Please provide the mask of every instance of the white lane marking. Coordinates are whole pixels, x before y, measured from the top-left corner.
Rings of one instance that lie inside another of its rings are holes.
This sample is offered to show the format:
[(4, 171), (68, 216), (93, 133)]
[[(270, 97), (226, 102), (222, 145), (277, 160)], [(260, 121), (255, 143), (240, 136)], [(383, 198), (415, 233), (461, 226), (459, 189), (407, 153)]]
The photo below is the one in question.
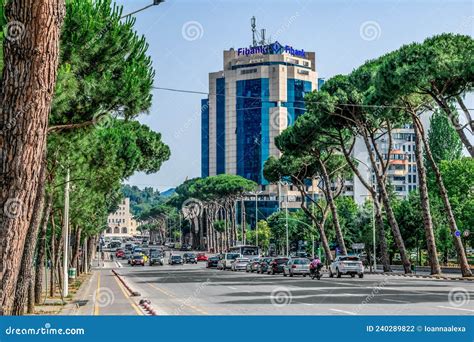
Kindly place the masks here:
[(356, 313), (348, 311), (343, 310), (333, 309), (331, 308), (330, 310), (337, 312), (348, 314), (353, 315), (357, 315)]
[(237, 288), (231, 286), (227, 286), (228, 288), (233, 290), (237, 290)]
[(472, 312), (474, 312), (474, 310), (467, 309), (463, 308), (454, 307), (444, 306), (438, 306), (438, 307), (447, 309), (458, 310)]
[(407, 301), (397, 300), (393, 299), (383, 298), (382, 300), (391, 302), (400, 303), (410, 303)]

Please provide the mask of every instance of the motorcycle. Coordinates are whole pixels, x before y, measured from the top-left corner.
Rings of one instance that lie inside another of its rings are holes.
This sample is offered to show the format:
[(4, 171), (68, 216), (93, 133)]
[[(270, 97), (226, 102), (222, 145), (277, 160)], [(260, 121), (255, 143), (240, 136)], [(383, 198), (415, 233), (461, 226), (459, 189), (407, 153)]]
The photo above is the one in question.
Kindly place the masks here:
[(316, 267), (310, 267), (310, 275), (311, 279), (317, 278), (319, 281), (322, 275), (320, 271), (323, 266), (320, 262)]

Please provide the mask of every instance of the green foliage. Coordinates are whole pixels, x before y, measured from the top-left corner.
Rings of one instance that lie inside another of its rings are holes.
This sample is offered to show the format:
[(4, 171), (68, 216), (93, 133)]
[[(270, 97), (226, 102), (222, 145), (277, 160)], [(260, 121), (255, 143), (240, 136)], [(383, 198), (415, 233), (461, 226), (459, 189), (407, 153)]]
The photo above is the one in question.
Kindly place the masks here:
[(140, 37), (134, 30), (135, 19), (131, 17), (121, 21), (122, 7), (112, 4), (112, 0), (85, 1), (81, 0), (69, 0), (66, 4), (67, 13), (61, 35), (61, 61), (53, 106), (50, 118), (50, 125), (71, 124), (93, 121), (105, 114), (110, 113), (114, 116), (130, 119), (149, 109), (152, 99), (151, 92), (154, 75), (151, 59), (147, 54), (148, 46), (144, 37)]
[(155, 190), (151, 187), (146, 187), (142, 190), (135, 186), (131, 186), (126, 184), (122, 186), (122, 192), (124, 197), (130, 198), (130, 203), (131, 211), (134, 215), (138, 216), (143, 212), (150, 210), (154, 206), (158, 205), (162, 200), (159, 191)]
[(430, 122), (430, 128), (428, 132), (428, 141), (434, 160), (438, 164), (443, 160), (451, 161), (460, 158), (462, 154), (462, 144), (459, 137), (449, 121), (449, 119), (438, 110), (436, 110), (431, 117)]

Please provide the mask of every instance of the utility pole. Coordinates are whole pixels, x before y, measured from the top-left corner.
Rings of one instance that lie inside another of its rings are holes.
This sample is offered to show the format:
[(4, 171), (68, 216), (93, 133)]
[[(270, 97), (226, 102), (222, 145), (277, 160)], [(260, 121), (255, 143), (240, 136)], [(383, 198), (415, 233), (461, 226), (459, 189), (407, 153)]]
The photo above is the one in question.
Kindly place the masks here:
[(68, 264), (69, 242), (69, 192), (70, 184), (69, 186), (70, 178), (70, 171), (68, 167), (67, 171), (65, 187), (64, 211), (63, 234), (64, 239), (63, 264), (63, 298), (68, 297)]
[(255, 214), (256, 224), (255, 228), (256, 238), (256, 245), (258, 248), (258, 193), (256, 190), (255, 195)]

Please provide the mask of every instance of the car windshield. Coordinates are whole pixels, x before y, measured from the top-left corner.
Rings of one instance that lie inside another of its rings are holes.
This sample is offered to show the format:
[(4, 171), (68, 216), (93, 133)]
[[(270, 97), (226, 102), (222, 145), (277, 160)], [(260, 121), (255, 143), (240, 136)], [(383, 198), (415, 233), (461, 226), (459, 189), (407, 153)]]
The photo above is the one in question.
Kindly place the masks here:
[(191, 254), (193, 253), (189, 254), (188, 253), (188, 257), (193, 258), (195, 257), (195, 254)]
[(236, 261), (239, 262), (248, 262), (251, 261), (247, 258), (237, 258)]
[(210, 260), (215, 261), (219, 260), (219, 257), (211, 257)]
[(276, 263), (279, 264), (285, 263), (289, 260), (287, 258), (283, 258), (281, 259), (275, 259)]
[(135, 260), (143, 259), (143, 257), (138, 255), (137, 255), (135, 256), (134, 257)]
[(235, 259), (239, 257), (239, 254), (227, 254), (228, 259)]
[(181, 259), (181, 256), (172, 256), (172, 259)]
[(294, 262), (294, 264), (302, 265), (309, 264), (310, 262), (310, 260), (308, 259), (295, 259)]

